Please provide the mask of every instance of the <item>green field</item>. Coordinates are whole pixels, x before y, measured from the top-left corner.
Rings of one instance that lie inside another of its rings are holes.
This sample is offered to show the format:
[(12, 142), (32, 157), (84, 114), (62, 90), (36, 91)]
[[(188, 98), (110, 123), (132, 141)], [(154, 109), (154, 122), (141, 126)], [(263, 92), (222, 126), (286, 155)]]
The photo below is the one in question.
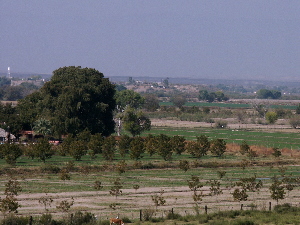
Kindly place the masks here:
[[(219, 103), (211, 102), (213, 103), (201, 102), (188, 102), (183, 106), (187, 106), (206, 107), (216, 107), (233, 109), (234, 108), (252, 108), (252, 105), (250, 104), (229, 103)], [(289, 109), (293, 110), (297, 108), (297, 106), (289, 105), (271, 105), (268, 107), (272, 108), (276, 108)], [(171, 102), (159, 102), (160, 106), (173, 106), (173, 103)]]
[(235, 143), (240, 144), (244, 139), (249, 145), (253, 145), (269, 147), (286, 148), (296, 150), (300, 149), (300, 133), (271, 132), (256, 131), (248, 130), (231, 130), (227, 129), (205, 128), (189, 128), (157, 127), (152, 127), (151, 131), (145, 132), (144, 135), (151, 134), (155, 135), (164, 134), (172, 136), (176, 135), (183, 136), (188, 140), (196, 140), (196, 136), (205, 135), (212, 139), (220, 138), (226, 140), (227, 143)]

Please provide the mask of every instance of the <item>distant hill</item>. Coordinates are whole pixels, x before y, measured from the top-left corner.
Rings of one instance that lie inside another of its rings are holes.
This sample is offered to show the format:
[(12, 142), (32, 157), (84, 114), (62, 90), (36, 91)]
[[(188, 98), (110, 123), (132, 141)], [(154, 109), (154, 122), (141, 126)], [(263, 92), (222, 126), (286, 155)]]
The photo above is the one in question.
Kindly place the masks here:
[[(169, 83), (174, 84), (184, 84), (207, 85), (216, 85), (220, 84), (229, 85), (241, 85), (245, 86), (260, 85), (264, 85), (272, 87), (277, 86), (283, 86), (299, 88), (300, 84), (300, 81), (282, 81), (260, 80), (256, 80), (236, 79), (232, 80), (228, 79), (224, 79), (194, 78), (188, 78), (184, 77), (180, 78), (175, 78), (169, 77)], [(11, 73), (11, 76), (15, 78), (28, 78), (34, 75), (40, 75), (44, 79), (51, 79), (52, 74), (27, 73)], [(133, 80), (144, 82), (161, 82), (165, 79), (168, 77), (148, 77), (138, 76), (136, 77), (132, 76)], [(123, 82), (128, 82), (129, 78), (128, 76), (110, 76), (104, 75), (111, 80), (110, 81), (118, 83)], [(0, 72), (0, 77), (7, 76), (7, 72)]]
[[(193, 78), (187, 78), (181, 77), (183, 78), (169, 78), (169, 83), (174, 84), (190, 84), (201, 85), (199, 84), (206, 85), (216, 85), (220, 84), (229, 85), (239, 85), (248, 86), (257, 85), (276, 86), (298, 87), (300, 86), (300, 82), (290, 81), (280, 81), (258, 80), (246, 80), (239, 79), (241, 80), (234, 79), (236, 80), (224, 79), (215, 79)], [(160, 82), (164, 79), (166, 79), (166, 77), (144, 77), (140, 76), (142, 77), (132, 77), (133, 79), (137, 81), (148, 82)], [(106, 76), (113, 82), (128, 82), (129, 78), (130, 77), (114, 76)]]

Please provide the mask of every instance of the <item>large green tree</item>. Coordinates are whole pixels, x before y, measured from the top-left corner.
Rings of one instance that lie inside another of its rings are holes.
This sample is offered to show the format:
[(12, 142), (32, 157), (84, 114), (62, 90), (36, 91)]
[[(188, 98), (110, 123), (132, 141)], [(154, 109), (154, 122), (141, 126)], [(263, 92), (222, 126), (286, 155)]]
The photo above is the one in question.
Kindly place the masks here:
[(226, 141), (222, 139), (215, 139), (210, 142), (211, 143), (210, 146), (210, 150), (212, 154), (217, 156), (219, 157), (223, 155), (225, 153), (226, 149)]
[(160, 106), (159, 105), (159, 101), (157, 96), (153, 94), (147, 94), (143, 97), (145, 97), (145, 101), (144, 108), (148, 111), (152, 111), (152, 112), (157, 110)]
[(161, 134), (155, 137), (157, 141), (156, 144), (158, 145), (156, 146), (158, 155), (159, 155), (166, 161), (171, 160), (173, 151), (172, 150), (172, 146), (170, 140), (172, 139), (168, 136), (163, 134)]
[(34, 122), (34, 125), (33, 130), (34, 130), (36, 134), (41, 134), (45, 136), (50, 135), (51, 133), (51, 125), (50, 121), (43, 118), (40, 119)]
[(197, 141), (194, 141), (188, 142), (186, 146), (186, 150), (193, 156), (197, 158), (201, 158), (202, 156), (206, 155), (210, 148), (210, 143), (207, 136), (203, 135), (201, 135), (197, 137)]
[[(30, 122), (30, 118), (26, 117), (27, 113), (35, 117), (35, 121), (41, 118), (50, 120), (54, 131), (59, 135), (70, 133), (75, 134), (87, 129), (93, 134), (100, 133), (105, 136), (109, 135), (114, 132), (113, 110), (115, 109), (116, 104), (114, 96), (115, 92), (115, 87), (103, 74), (96, 70), (91, 68), (84, 68), (72, 66), (57, 69), (53, 73), (51, 80), (44, 85), (38, 92), (39, 94), (35, 92), (27, 97), (21, 102), (20, 109), (20, 114)], [(33, 112), (27, 112), (21, 109), (27, 109), (30, 111), (33, 110)], [(33, 109), (28, 109), (28, 105), (32, 105)]]
[(134, 90), (124, 90), (122, 91), (118, 91), (116, 94), (116, 101), (117, 105), (120, 110), (124, 110), (127, 107), (136, 108), (134, 109), (141, 108), (144, 103), (145, 99), (138, 93), (133, 91)]
[(15, 165), (18, 158), (22, 155), (22, 151), (20, 147), (20, 145), (13, 143), (6, 143), (1, 145), (0, 146), (0, 158), (4, 158), (7, 163), (11, 165)]
[(182, 108), (187, 101), (186, 97), (182, 95), (175, 95), (177, 96), (172, 96), (170, 100), (176, 107), (181, 108)]
[(149, 118), (141, 111), (137, 111), (137, 113), (133, 108), (129, 108), (129, 106), (122, 115), (122, 119), (123, 125), (125, 130), (131, 133), (133, 137), (134, 137), (141, 134), (143, 132), (151, 129), (151, 122)]
[(4, 104), (0, 103), (0, 127), (13, 134), (16, 136), (19, 131), (20, 131), (22, 126), (21, 124), (22, 122), (19, 117), (16, 108), (10, 103)]
[(265, 116), (267, 121), (269, 124), (273, 124), (277, 121), (278, 117), (277, 113), (273, 111), (268, 111), (270, 112), (267, 112)]
[(135, 139), (134, 137), (130, 143), (130, 158), (134, 160), (138, 160), (142, 158), (143, 156), (141, 155), (145, 152), (144, 139), (140, 137), (135, 137)]

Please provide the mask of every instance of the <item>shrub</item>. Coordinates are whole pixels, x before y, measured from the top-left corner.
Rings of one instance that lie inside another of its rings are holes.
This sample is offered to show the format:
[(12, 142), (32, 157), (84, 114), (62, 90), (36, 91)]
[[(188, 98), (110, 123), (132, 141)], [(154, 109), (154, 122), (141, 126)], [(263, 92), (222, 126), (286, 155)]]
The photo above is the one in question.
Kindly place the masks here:
[(290, 206), (292, 205), (288, 203), (284, 203), (284, 204), (274, 206), (274, 211), (278, 213), (293, 212), (299, 211), (300, 210), (296, 207)]
[(19, 217), (14, 214), (9, 214), (1, 221), (1, 225), (25, 225), (29, 224), (29, 222), (30, 218), (28, 217), (23, 217), (21, 216)]
[(61, 221), (56, 221), (53, 219), (51, 214), (43, 214), (36, 223), (36, 224), (41, 225), (59, 225), (64, 223)]
[(44, 173), (52, 173), (56, 174), (60, 172), (61, 170), (58, 166), (52, 165), (46, 164), (48, 165), (42, 165), (40, 168), (41, 172)]
[(167, 219), (169, 220), (173, 219), (174, 221), (174, 219), (179, 220), (182, 216), (180, 214), (169, 212), (167, 215)]
[(226, 128), (227, 126), (227, 122), (225, 121), (220, 121), (222, 120), (218, 121), (215, 123), (215, 128)]
[(94, 214), (88, 212), (82, 213), (81, 211), (77, 211), (74, 215), (73, 218), (69, 218), (71, 219), (71, 224), (73, 225), (77, 225), (88, 224), (96, 221), (96, 219), (94, 215)]
[(155, 167), (155, 165), (150, 162), (146, 164), (141, 166), (142, 169), (154, 169)]
[(151, 222), (154, 223), (162, 222), (165, 220), (161, 217), (157, 218), (151, 218)]
[(300, 119), (299, 115), (295, 115), (297, 116), (292, 117), (289, 122), (291, 126), (295, 129), (299, 127), (300, 125)]
[(125, 224), (128, 223), (132, 223), (132, 221), (127, 217), (123, 217), (122, 220)]
[(188, 169), (189, 171), (190, 165), (189, 167), (189, 162), (186, 160), (180, 160), (179, 163), (179, 168), (185, 171), (185, 173)]
[(144, 209), (142, 215), (143, 220), (148, 221), (150, 221), (152, 218), (155, 212), (155, 210), (151, 208), (147, 208), (149, 209)]
[(247, 220), (238, 220), (233, 223), (235, 225), (252, 225), (256, 224), (252, 221), (245, 219)]
[(199, 224), (201, 224), (208, 223), (210, 219), (211, 219), (209, 215), (207, 215), (203, 214), (205, 215), (200, 215), (198, 216), (199, 220), (198, 218)]

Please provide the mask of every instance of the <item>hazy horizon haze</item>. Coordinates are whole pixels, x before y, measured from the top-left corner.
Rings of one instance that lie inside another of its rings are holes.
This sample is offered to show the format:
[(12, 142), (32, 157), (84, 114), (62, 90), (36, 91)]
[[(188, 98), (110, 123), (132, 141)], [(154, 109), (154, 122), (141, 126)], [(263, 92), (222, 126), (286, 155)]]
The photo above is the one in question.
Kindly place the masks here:
[(19, 0), (2, 0), (0, 11), (1, 46), (0, 57), (0, 72), (5, 72), (9, 66), (12, 74), (16, 72), (50, 74), (54, 70), (64, 66), (77, 66), (94, 68), (108, 76), (180, 77), (222, 79), (300, 80), (300, 28), (300, 1), (292, 0), (283, 1), (275, 0), (229, 0), (225, 1), (217, 0), (210, 1), (198, 0), (168, 0), (158, 1), (134, 0), (130, 1), (122, 0), (101, 1), (57, 0), (46, 1), (34, 0), (23, 1)]

